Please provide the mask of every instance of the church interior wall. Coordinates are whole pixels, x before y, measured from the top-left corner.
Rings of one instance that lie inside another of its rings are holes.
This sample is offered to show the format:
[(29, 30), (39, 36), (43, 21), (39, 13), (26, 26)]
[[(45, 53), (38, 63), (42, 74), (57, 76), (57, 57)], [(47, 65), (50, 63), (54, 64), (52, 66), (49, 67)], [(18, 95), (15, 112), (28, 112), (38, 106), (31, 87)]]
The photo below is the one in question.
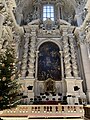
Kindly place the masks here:
[[(89, 20), (90, 18), (89, 1), (83, 0), (84, 1), (78, 0), (73, 0), (73, 2), (62, 0), (61, 2), (56, 0), (57, 1), (44, 1), (42, 0), (38, 2), (37, 0), (33, 2), (32, 0), (25, 0), (27, 1), (21, 0), (23, 1), (16, 0), (16, 4), (12, 4), (8, 2), (10, 6), (9, 5), (5, 3), (7, 7), (6, 11), (3, 12), (3, 9), (1, 12), (2, 15), (0, 16), (1, 20), (0, 25), (0, 30), (2, 30), (1, 34), (0, 35), (1, 40), (0, 45), (0, 49), (6, 48), (5, 47), (3, 43), (4, 43), (6, 39), (5, 33), (9, 34), (8, 35), (8, 44), (12, 44), (13, 46), (13, 40), (16, 45), (16, 53), (18, 61), (18, 66), (17, 64), (20, 73), (19, 76), (20, 81), (23, 85), (25, 88), (24, 94), (28, 96), (28, 104), (31, 97), (32, 98), (33, 98), (39, 95), (45, 89), (43, 85), (49, 82), (54, 83), (55, 81), (55, 85), (52, 85), (56, 88), (56, 94), (61, 93), (65, 96), (68, 97), (68, 95), (74, 96), (79, 99), (79, 96), (84, 99), (87, 95), (89, 103), (90, 101), (90, 97), (89, 80), (90, 74), (89, 76), (90, 67), (89, 69), (90, 63), (90, 49), (89, 42), (90, 44), (89, 38), (90, 22)], [(37, 57), (39, 49), (42, 44), (46, 43), (49, 42), (56, 44), (59, 48), (59, 53), (61, 62), (62, 79), (59, 81), (48, 78), (44, 80), (40, 81), (39, 82), (37, 74), (38, 72), (38, 57)], [(54, 12), (55, 17), (54, 18), (55, 21), (53, 21), (49, 18), (47, 18), (44, 22), (43, 19), (43, 6), (41, 6), (46, 4), (53, 4), (55, 5)], [(81, 89), (76, 91), (75, 92), (74, 88), (76, 86)], [(29, 86), (33, 86), (31, 90), (27, 90)], [(2, 13), (4, 13), (4, 12), (8, 13), (7, 15)], [(3, 16), (5, 17), (3, 21)], [(3, 4), (2, 1), (0, 4)], [(36, 11), (33, 9), (36, 8)], [(10, 15), (9, 17), (9, 13), (10, 11)], [(83, 81), (83, 85), (82, 87), (82, 83)], [(70, 89), (70, 85), (72, 86)], [(60, 10), (62, 11), (57, 11)], [(13, 13), (14, 10), (14, 15)], [(79, 100), (78, 103), (79, 105)]]

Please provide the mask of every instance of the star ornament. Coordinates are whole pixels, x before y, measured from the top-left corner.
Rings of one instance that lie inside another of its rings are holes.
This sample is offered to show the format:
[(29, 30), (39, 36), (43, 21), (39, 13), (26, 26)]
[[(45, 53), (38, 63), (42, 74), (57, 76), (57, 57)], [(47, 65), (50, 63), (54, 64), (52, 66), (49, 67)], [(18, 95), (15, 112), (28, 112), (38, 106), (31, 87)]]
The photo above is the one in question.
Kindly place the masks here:
[(6, 77), (4, 77), (3, 76), (2, 81), (5, 81), (6, 79)]
[(14, 75), (12, 76), (11, 77), (12, 82), (15, 78), (15, 75)]
[(2, 67), (5, 67), (5, 65), (6, 64), (2, 63)]

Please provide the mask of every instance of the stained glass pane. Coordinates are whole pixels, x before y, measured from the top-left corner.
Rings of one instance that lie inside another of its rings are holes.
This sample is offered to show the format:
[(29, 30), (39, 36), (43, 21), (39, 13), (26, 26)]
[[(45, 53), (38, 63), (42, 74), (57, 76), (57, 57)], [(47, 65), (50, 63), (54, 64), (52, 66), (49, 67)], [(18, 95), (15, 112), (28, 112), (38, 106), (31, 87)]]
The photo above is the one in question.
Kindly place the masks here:
[(46, 6), (43, 6), (43, 9), (46, 9)]
[(46, 18), (47, 17), (45, 12), (44, 14), (43, 12), (43, 17)]
[(51, 14), (51, 18), (54, 18), (54, 14), (52, 12)]
[(50, 6), (47, 6), (47, 9), (50, 9)]
[(47, 20), (45, 19), (47, 18), (43, 18), (43, 21)]
[(47, 13), (47, 18), (50, 18), (50, 13)]
[(50, 13), (50, 9), (46, 9), (47, 14), (49, 11)]
[[(52, 18), (50, 19), (54, 21), (54, 6), (50, 5), (46, 5), (44, 6), (43, 7), (43, 18), (44, 22), (47, 18)], [(45, 18), (46, 18), (46, 19), (45, 20)]]
[(46, 12), (48, 10), (44, 9), (43, 8), (43, 12)]
[(54, 18), (51, 18), (52, 21), (54, 21)]
[(53, 8), (52, 10), (51, 8), (50, 12), (54, 12)]
[(53, 6), (51, 6), (51, 9), (53, 9)]

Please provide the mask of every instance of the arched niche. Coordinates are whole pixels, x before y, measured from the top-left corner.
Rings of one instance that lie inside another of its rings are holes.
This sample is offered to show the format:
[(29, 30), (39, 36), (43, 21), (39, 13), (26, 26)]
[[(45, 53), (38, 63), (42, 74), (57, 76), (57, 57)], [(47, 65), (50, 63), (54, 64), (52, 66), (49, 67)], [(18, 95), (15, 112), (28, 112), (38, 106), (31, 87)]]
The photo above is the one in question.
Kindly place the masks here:
[(42, 44), (41, 45), (38, 50), (39, 50), (38, 57), (38, 64), (37, 68), (38, 66), (37, 76), (38, 80), (42, 80), (40, 81), (47, 80), (49, 78), (50, 78), (57, 81), (60, 80), (61, 80), (62, 77), (61, 72), (61, 59), (59, 51), (61, 50), (59, 48), (55, 43), (51, 42), (46, 42)]

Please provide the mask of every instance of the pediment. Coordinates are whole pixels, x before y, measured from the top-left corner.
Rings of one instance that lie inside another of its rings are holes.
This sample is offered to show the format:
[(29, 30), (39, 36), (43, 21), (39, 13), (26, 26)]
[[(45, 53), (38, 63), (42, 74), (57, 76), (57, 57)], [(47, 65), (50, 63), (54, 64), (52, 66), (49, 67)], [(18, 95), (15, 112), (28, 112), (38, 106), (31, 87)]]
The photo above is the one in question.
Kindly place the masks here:
[(70, 25), (68, 26), (72, 25), (68, 22), (64, 20), (60, 19), (57, 21), (59, 25)]
[(27, 24), (29, 25), (39, 25), (40, 23), (40, 19), (35, 19), (37, 20), (32, 20), (32, 21)]

